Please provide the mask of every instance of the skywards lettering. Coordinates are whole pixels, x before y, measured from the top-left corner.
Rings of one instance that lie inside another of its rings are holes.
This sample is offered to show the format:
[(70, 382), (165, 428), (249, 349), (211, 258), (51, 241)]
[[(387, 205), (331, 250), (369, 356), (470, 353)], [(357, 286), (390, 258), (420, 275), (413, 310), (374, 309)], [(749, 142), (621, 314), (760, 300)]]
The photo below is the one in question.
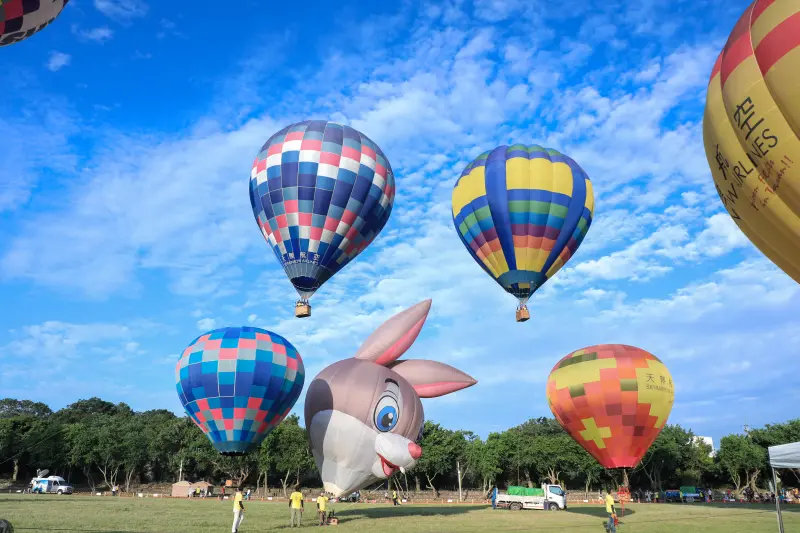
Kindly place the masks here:
[(646, 385), (647, 390), (653, 390), (657, 391), (664, 392), (672, 393), (673, 391), (671, 388), (663, 386), (653, 385), (648, 385), (650, 384)]

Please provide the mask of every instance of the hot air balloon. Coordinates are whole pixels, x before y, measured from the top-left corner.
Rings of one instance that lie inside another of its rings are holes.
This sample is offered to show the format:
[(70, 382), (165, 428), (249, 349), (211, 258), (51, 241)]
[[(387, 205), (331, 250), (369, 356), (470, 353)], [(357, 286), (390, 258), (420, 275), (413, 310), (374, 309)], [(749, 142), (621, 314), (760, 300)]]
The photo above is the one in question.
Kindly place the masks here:
[(421, 439), (425, 413), (420, 399), (444, 396), (474, 385), (477, 381), (458, 369), (433, 360), (399, 359), (414, 342), (421, 331), (431, 306), (431, 300), (425, 300), (392, 317), (370, 335), (353, 357), (335, 362), (322, 370), (311, 382), (305, 399), (305, 420), (312, 452), (326, 492), (330, 492), (337, 498), (414, 467), (425, 451), (416, 443)]
[(750, 5), (735, 26), (713, 68), (709, 85), (703, 123), (704, 146), (718, 195), (731, 217), (751, 242), (773, 262), (796, 281), (800, 282), (800, 136), (800, 101), (797, 97), (798, 83), (796, 73), (800, 67), (798, 24), (800, 17), (800, 0), (757, 0)]
[(630, 468), (637, 465), (666, 423), (674, 401), (674, 387), (671, 375), (666, 366), (655, 356), (641, 349), (626, 345), (615, 344), (593, 346), (576, 351), (564, 357), (553, 368), (547, 381), (547, 399), (554, 416), (564, 429), (605, 468)]
[(519, 300), (516, 316), (519, 323), (530, 318), (526, 303), (529, 298), (573, 256), (587, 233), (593, 218), (594, 199), (591, 181), (575, 161), (553, 149), (518, 144), (499, 147), (483, 153), (466, 167), (455, 185), (452, 195), (453, 223), (462, 242), (476, 262), (500, 285)]
[(288, 340), (277, 334), (254, 327), (228, 327), (211, 331), (195, 339), (184, 351), (176, 367), (176, 385), (178, 394), (186, 412), (222, 455), (235, 456), (243, 455), (258, 447), (271, 430), (285, 418), (296, 402), (304, 385), (304, 366), (301, 356)]
[(295, 309), (296, 317), (310, 316), (309, 298), (329, 279), (363, 251), (378, 235), (389, 219), (395, 195), (395, 179), (389, 162), (379, 147), (365, 135), (350, 127), (324, 121), (305, 121), (287, 126), (272, 136), (264, 145), (253, 163), (250, 184), (250, 201), (259, 227), (300, 296)]
[(70, 0), (2, 0), (0, 4), (0, 46), (12, 44), (23, 40), (31, 36), (47, 26), (58, 16)]

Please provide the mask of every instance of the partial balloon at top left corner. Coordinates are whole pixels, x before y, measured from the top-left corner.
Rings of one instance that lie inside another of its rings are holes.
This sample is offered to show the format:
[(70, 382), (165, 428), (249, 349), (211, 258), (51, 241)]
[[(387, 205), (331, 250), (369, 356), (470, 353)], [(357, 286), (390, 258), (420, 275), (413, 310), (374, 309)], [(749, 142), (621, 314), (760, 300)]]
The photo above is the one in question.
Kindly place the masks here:
[(0, 0), (0, 47), (20, 42), (30, 37), (46, 27), (58, 17), (70, 0)]

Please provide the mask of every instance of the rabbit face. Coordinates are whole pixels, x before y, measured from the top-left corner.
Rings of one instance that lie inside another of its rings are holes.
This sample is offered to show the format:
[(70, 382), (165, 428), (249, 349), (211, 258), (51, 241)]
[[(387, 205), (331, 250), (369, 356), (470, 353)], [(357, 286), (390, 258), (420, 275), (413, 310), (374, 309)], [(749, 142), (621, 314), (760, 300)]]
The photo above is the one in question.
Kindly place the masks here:
[(431, 301), (426, 300), (389, 319), (370, 336), (352, 358), (337, 362), (322, 370), (309, 386), (305, 403), (305, 420), (309, 433), (312, 450), (326, 490), (338, 497), (390, 476), (399, 470), (412, 468), (423, 452), (415, 442), (421, 436), (424, 414), (420, 399), (441, 396), (473, 385), (477, 382), (465, 373), (442, 363), (424, 360), (397, 360), (413, 343), (420, 331), (430, 309)]
[(421, 448), (414, 442), (420, 434), (424, 418), (424, 411), (418, 395), (408, 381), (391, 369), (371, 362), (355, 359), (349, 359), (332, 364), (321, 372), (310, 385), (307, 396), (315, 400), (306, 403), (306, 420), (313, 452), (327, 491), (337, 494), (347, 494), (374, 480), (387, 478), (399, 470), (412, 468), (421, 455)]

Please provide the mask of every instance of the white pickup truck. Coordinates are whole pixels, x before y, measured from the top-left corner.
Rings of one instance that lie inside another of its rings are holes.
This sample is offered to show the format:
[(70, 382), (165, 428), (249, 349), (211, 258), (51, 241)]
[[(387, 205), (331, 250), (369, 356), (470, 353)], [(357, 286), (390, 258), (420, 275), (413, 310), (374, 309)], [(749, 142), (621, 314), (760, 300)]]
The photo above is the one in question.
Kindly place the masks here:
[(566, 495), (562, 488), (558, 485), (550, 484), (542, 484), (540, 489), (531, 489), (520, 487), (509, 487), (507, 493), (500, 493), (497, 488), (494, 489), (492, 497), (492, 504), (493, 508), (506, 508), (511, 510), (534, 509), (542, 509), (554, 511), (559, 510), (564, 510), (567, 508)]

